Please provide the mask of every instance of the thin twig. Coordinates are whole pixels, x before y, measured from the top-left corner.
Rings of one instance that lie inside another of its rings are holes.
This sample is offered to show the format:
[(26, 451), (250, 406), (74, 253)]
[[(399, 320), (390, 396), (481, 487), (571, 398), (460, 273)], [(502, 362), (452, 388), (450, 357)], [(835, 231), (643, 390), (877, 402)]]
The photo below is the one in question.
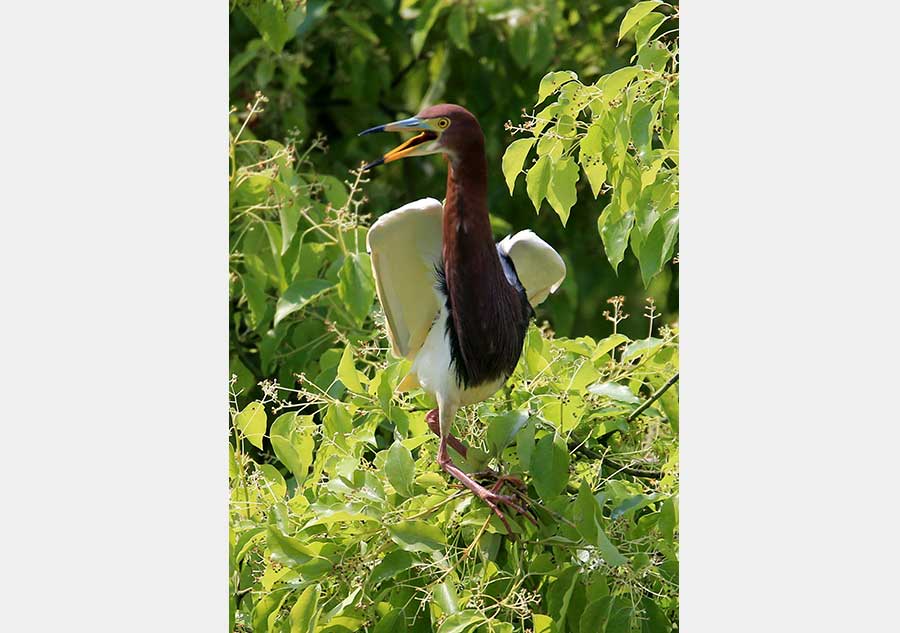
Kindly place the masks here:
[(602, 455), (583, 445), (579, 445), (574, 450), (591, 459), (598, 460), (612, 467), (616, 470), (636, 477), (650, 479), (661, 479), (666, 474), (659, 471), (648, 471), (635, 469), (631, 467), (623, 465), (608, 459)]
[(627, 422), (631, 422), (661, 396), (669, 388), (679, 379), (679, 373), (675, 373), (664, 385), (651, 395), (651, 397), (642, 404), (629, 415), (626, 419)]

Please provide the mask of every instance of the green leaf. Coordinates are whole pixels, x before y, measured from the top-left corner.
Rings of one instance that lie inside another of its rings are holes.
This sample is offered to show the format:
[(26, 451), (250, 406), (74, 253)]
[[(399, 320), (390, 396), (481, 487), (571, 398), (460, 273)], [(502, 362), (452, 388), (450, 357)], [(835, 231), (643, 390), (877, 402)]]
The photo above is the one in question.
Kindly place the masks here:
[(252, 24), (256, 27), (265, 42), (275, 54), (281, 53), (283, 47), (294, 35), (297, 28), (306, 16), (306, 5), (299, 5), (288, 11), (284, 10), (281, 2), (276, 3), (268, 2), (258, 2), (256, 3), (245, 3), (240, 6)]
[(615, 567), (626, 564), (627, 560), (612, 543), (602, 529), (599, 529), (597, 533), (597, 540), (596, 544), (601, 555), (605, 562), (610, 566)]
[(379, 44), (379, 38), (367, 23), (355, 17), (352, 12), (340, 10), (336, 12), (337, 17), (342, 21), (353, 31), (372, 44)]
[(289, 203), (285, 201), (279, 208), (279, 218), (282, 236), (282, 244), (280, 254), (283, 255), (287, 251), (296, 232), (300, 216), (300, 210), (298, 205), (295, 201)]
[(341, 301), (358, 323), (361, 324), (370, 311), (375, 295), (375, 285), (370, 256), (365, 253), (350, 253), (345, 258), (339, 274), (338, 293)]
[(322, 279), (303, 279), (293, 282), (277, 301), (274, 322), (275, 328), (285, 318), (289, 315), (304, 308), (309, 302), (315, 299), (325, 291), (333, 286), (333, 283)]
[(607, 258), (615, 271), (623, 259), (629, 236), (634, 224), (634, 212), (630, 209), (623, 214), (614, 201), (609, 203), (598, 219), (598, 229), (606, 252)]
[(653, 41), (638, 51), (638, 64), (645, 69), (651, 69), (657, 71), (662, 71), (665, 67), (671, 58), (671, 54), (662, 42), (657, 41)]
[(529, 170), (526, 177), (526, 187), (528, 195), (534, 205), (536, 212), (539, 211), (541, 203), (546, 196), (551, 174), (552, 166), (549, 156), (543, 155), (538, 160)]
[(413, 484), (415, 476), (415, 464), (411, 454), (410, 450), (398, 441), (395, 441), (389, 450), (384, 469), (388, 480), (398, 493), (405, 497), (409, 497), (413, 496)]
[(539, 91), (538, 98), (535, 104), (536, 106), (545, 100), (547, 96), (554, 92), (566, 82), (579, 79), (575, 72), (566, 70), (568, 71), (556, 71), (547, 73), (542, 79), (539, 86)]
[(460, 3), (454, 6), (448, 18), (447, 29), (451, 40), (460, 49), (471, 52), (469, 41), (469, 33), (467, 19), (466, 9), (465, 5)]
[(623, 351), (622, 356), (622, 360), (630, 360), (642, 356), (650, 357), (660, 350), (664, 342), (662, 339), (651, 337), (635, 341), (629, 344)]
[[(551, 633), (556, 630), (553, 625), (553, 621), (551, 617), (543, 614), (534, 613), (532, 616), (532, 620), (534, 625), (534, 633)], [(582, 630), (591, 630), (590, 628)], [(596, 625), (595, 621), (592, 625)]]
[(570, 210), (577, 200), (576, 184), (579, 176), (579, 170), (572, 157), (566, 157), (554, 163), (547, 194), (548, 201), (565, 226), (567, 222)]
[(267, 529), (267, 546), (270, 552), (271, 561), (291, 567), (297, 567), (306, 564), (319, 556), (303, 542), (298, 539), (284, 535), (274, 525), (269, 525)]
[(612, 599), (607, 596), (589, 602), (580, 618), (580, 630), (585, 632), (602, 631), (608, 618), (610, 605)]
[(285, 481), (279, 470), (270, 464), (262, 464), (257, 467), (261, 476), (260, 480), (261, 487), (266, 489), (275, 501), (282, 500), (287, 490)]
[(372, 633), (405, 633), (407, 630), (405, 618), (402, 609), (395, 608), (382, 617), (373, 629)]
[(434, 599), (445, 615), (450, 615), (459, 612), (458, 601), (458, 596), (452, 581), (446, 580), (437, 585), (434, 590), (433, 595)]
[(315, 584), (306, 588), (297, 599), (290, 611), (290, 633), (312, 633), (315, 631), (318, 618), (318, 603), (320, 592), (319, 584)]
[(333, 208), (339, 209), (345, 206), (349, 199), (349, 195), (343, 182), (331, 175), (323, 175), (319, 177), (319, 181), (322, 186), (324, 196), (326, 201), (331, 204)]
[[(511, 195), (512, 195), (517, 177), (521, 171), (529, 151), (534, 144), (535, 138), (516, 140), (507, 147), (502, 159), (502, 170)], [(457, 5), (461, 8), (463, 5)]]
[(582, 150), (579, 155), (579, 161), (590, 185), (592, 193), (596, 199), (599, 194), (603, 184), (606, 181), (608, 169), (600, 154), (586, 154), (582, 146)]
[(537, 492), (544, 501), (548, 501), (558, 496), (565, 488), (568, 481), (569, 454), (568, 449), (562, 437), (555, 433), (546, 435), (539, 440), (535, 448), (531, 463), (531, 472)]
[(435, 526), (420, 520), (406, 520), (387, 527), (391, 539), (404, 550), (411, 552), (433, 552), (442, 550), (447, 541), (440, 529)]
[(571, 598), (578, 576), (578, 569), (574, 566), (568, 566), (550, 586), (547, 592), (547, 608), (549, 613), (560, 630), (565, 630), (564, 626)]
[(346, 345), (338, 365), (337, 376), (340, 381), (350, 390), (355, 393), (367, 393), (362, 385), (359, 378), (359, 374), (355, 367), (352, 349), (350, 345)]
[(574, 505), (574, 522), (579, 533), (585, 541), (592, 545), (597, 546), (598, 542), (598, 532), (602, 532), (601, 521), (601, 507), (591, 491), (590, 486), (583, 480), (579, 489), (579, 492)]
[[(597, 86), (602, 88), (602, 103), (609, 104), (614, 100), (620, 97), (623, 90), (629, 83), (640, 75), (644, 73), (643, 68), (632, 66), (629, 66), (619, 69), (605, 76), (599, 80)], [(622, 107), (626, 106), (623, 102)]]
[(668, 17), (660, 13), (651, 13), (640, 20), (635, 31), (636, 51), (641, 51), (646, 45), (653, 35)]
[(620, 25), (618, 36), (618, 42), (633, 28), (637, 25), (639, 21), (651, 12), (657, 7), (665, 3), (658, 0), (646, 0), (638, 3), (627, 12)]
[(515, 439), (517, 434), (521, 430), (528, 420), (529, 416), (527, 411), (510, 411), (510, 412), (489, 418), (487, 426), (486, 436), (491, 452), (493, 456), (499, 457), (503, 450)]
[(679, 220), (679, 209), (675, 207), (665, 212), (655, 224), (640, 247), (639, 260), (643, 284), (646, 288), (652, 279), (661, 271), (666, 263), (671, 257), (678, 234)]
[(252, 625), (253, 631), (257, 631), (264, 632), (268, 630), (268, 622), (271, 615), (279, 610), (281, 605), (289, 594), (289, 590), (280, 588), (270, 593), (263, 595), (256, 604), (252, 613)]
[(312, 461), (314, 446), (312, 416), (299, 416), (294, 412), (288, 412), (278, 417), (273, 423), (270, 430), (270, 440), (275, 453), (278, 458), (291, 472), (299, 483), (305, 479)]
[(664, 611), (656, 604), (655, 600), (648, 596), (644, 596), (641, 601), (643, 607), (645, 612), (645, 618), (641, 620), (641, 633), (670, 633), (672, 627)]
[(250, 403), (239, 413), (234, 417), (234, 425), (242, 435), (253, 445), (262, 450), (264, 436), (267, 424), (267, 416), (263, 405), (258, 400)]
[(412, 51), (414, 57), (418, 57), (423, 48), (429, 32), (434, 25), (441, 12), (446, 6), (445, 0), (432, 0), (424, 2), (414, 27), (414, 33), (411, 40)]
[(640, 399), (636, 397), (634, 393), (626, 386), (611, 382), (604, 382), (591, 385), (587, 388), (589, 393), (596, 395), (604, 396), (616, 401), (631, 404), (636, 404), (640, 402)]
[(623, 343), (627, 343), (630, 339), (621, 333), (617, 333), (605, 338), (598, 342), (596, 347), (591, 356), (592, 361), (595, 361), (603, 355), (610, 352)]
[(372, 571), (369, 577), (369, 581), (373, 586), (379, 583), (392, 578), (402, 571), (409, 569), (413, 562), (413, 557), (409, 552), (402, 550), (395, 550), (388, 553), (384, 558)]
[(447, 617), (437, 630), (437, 633), (464, 633), (477, 624), (488, 621), (481, 614), (473, 610), (463, 610)]
[(240, 276), (243, 288), (243, 293), (246, 299), (250, 314), (250, 325), (256, 330), (263, 329), (266, 325), (266, 313), (269, 306), (268, 301), (268, 297), (265, 291), (265, 280), (260, 278), (249, 270), (248, 272)]
[(622, 596), (614, 596), (611, 601), (609, 614), (604, 633), (630, 633), (632, 620), (633, 608), (629, 598)]
[(670, 498), (663, 502), (660, 509), (660, 515), (658, 523), (661, 532), (665, 541), (672, 547), (674, 546), (674, 535), (677, 524), (677, 497)]
[(533, 421), (529, 420), (517, 435), (516, 440), (517, 453), (520, 465), (524, 469), (530, 471), (531, 457), (533, 453), (535, 444), (534, 440), (535, 434), (535, 425)]

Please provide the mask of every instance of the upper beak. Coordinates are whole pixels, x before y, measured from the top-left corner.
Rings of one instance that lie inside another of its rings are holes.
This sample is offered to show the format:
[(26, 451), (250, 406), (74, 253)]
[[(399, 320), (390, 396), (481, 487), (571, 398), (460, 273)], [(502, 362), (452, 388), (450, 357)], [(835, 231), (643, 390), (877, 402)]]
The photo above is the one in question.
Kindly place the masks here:
[(370, 128), (359, 133), (358, 136), (379, 132), (391, 132), (420, 131), (420, 133), (408, 139), (403, 143), (385, 154), (380, 158), (365, 165), (363, 169), (364, 171), (381, 164), (391, 162), (414, 154), (418, 147), (424, 143), (437, 139), (438, 135), (425, 122), (413, 117), (402, 120)]

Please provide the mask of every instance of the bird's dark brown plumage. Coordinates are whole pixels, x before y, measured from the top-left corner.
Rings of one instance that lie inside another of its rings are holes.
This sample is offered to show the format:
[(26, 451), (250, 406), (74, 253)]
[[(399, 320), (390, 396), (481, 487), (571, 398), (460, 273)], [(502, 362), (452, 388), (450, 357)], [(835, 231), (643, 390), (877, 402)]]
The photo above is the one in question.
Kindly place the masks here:
[(419, 113), (419, 118), (447, 116), (452, 122), (441, 139), (447, 148), (448, 174), (443, 216), (443, 284), (451, 317), (448, 323), (451, 351), (458, 379), (463, 386), (474, 386), (508, 376), (513, 372), (520, 356), (531, 313), (531, 309), (523, 290), (512, 286), (506, 278), (493, 238), (487, 205), (487, 168), (482, 130), (475, 117), (461, 106), (445, 104), (428, 108)]

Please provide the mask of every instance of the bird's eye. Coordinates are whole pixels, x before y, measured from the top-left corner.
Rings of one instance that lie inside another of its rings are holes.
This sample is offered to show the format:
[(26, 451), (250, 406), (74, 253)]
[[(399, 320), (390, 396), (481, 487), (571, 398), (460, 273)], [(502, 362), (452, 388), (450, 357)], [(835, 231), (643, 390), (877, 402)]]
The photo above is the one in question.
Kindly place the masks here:
[(438, 120), (438, 125), (440, 129), (445, 129), (449, 126), (450, 122), (448, 118), (442, 118)]

